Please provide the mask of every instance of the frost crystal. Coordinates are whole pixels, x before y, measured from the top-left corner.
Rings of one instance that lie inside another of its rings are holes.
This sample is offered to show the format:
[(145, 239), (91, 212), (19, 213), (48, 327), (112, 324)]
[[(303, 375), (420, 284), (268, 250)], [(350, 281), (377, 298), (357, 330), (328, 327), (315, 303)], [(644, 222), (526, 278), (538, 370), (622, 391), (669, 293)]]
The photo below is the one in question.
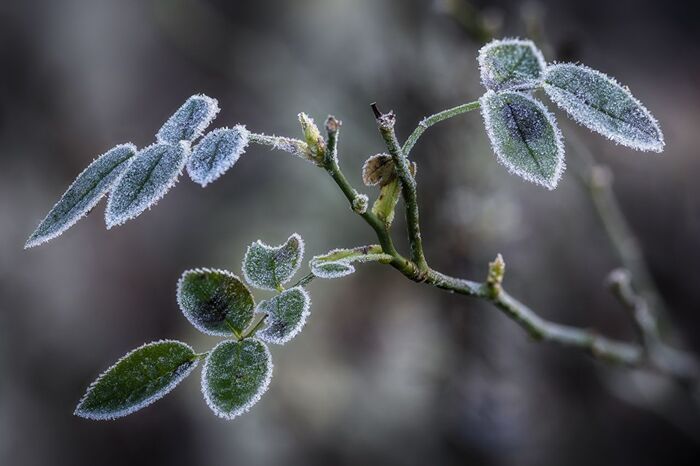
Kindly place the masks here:
[(651, 114), (627, 89), (605, 74), (582, 65), (570, 64), (556, 64), (548, 67), (545, 74), (544, 87), (545, 91), (554, 102), (575, 120), (593, 131), (597, 132), (620, 144), (637, 150), (661, 152), (665, 146), (663, 135), (656, 120)]
[(92, 383), (76, 408), (74, 414), (80, 417), (96, 420), (111, 420), (125, 416), (148, 406), (168, 393), (181, 381), (191, 373), (198, 363), (197, 356), (190, 346), (181, 342), (170, 340), (162, 340), (146, 344), (128, 353), (102, 374)]
[(489, 90), (516, 90), (536, 87), (540, 85), (545, 67), (545, 62), (541, 52), (530, 40), (508, 39), (491, 41), (480, 49), (478, 57), (482, 83)]
[(496, 93), (488, 90), (480, 99), (481, 107), (487, 133), (498, 159), (511, 172), (527, 180), (551, 189), (556, 187), (564, 168), (564, 151), (561, 134), (553, 117), (542, 103), (526, 95), (515, 92), (506, 92)]
[(211, 350), (205, 361), (202, 372), (201, 387), (203, 395), (207, 404), (217, 416), (230, 420), (246, 412), (258, 401), (268, 388), (272, 375), (273, 367), (269, 350), (265, 344), (255, 339), (247, 339), (239, 342), (228, 340), (223, 341)]
[(177, 301), (183, 313), (193, 326), (204, 333), (212, 335), (229, 336), (233, 333), (232, 329), (240, 334), (250, 322), (254, 313), (254, 301), (250, 292), (242, 281), (235, 275), (228, 271), (211, 269), (195, 269), (184, 272), (177, 285)]
[(256, 312), (260, 313), (267, 314), (267, 327), (257, 333), (258, 338), (269, 343), (279, 344), (282, 345), (288, 342), (298, 334), (305, 324), (310, 311), (311, 300), (307, 292), (303, 287), (296, 287), (287, 290), (268, 300), (259, 303)]
[(25, 249), (39, 245), (60, 235), (90, 211), (111, 188), (130, 165), (136, 153), (136, 147), (130, 143), (116, 146), (97, 158), (82, 172), (78, 176), (28, 239), (25, 245)]
[(382, 252), (381, 246), (377, 245), (371, 245), (348, 249), (336, 249), (331, 251), (326, 254), (313, 257), (309, 264), (312, 272), (316, 277), (329, 279), (338, 278), (354, 273), (355, 269), (352, 263), (356, 262), (360, 263), (364, 262), (379, 261), (389, 262), (392, 258), (391, 256)]
[(297, 271), (303, 258), (304, 250), (304, 243), (300, 235), (295, 233), (289, 237), (285, 243), (279, 246), (270, 246), (258, 240), (249, 246), (245, 255), (242, 268), (246, 281), (256, 288), (268, 290), (278, 290), (284, 284), (288, 282)]
[(249, 141), (249, 133), (244, 126), (238, 125), (233, 128), (220, 128), (212, 131), (206, 135), (193, 150), (192, 154), (187, 163), (187, 170), (192, 180), (204, 187), (217, 179), (236, 163), (240, 155), (244, 153)]
[(141, 150), (111, 193), (109, 198), (105, 216), (107, 228), (122, 224), (139, 215), (148, 208), (152, 206), (165, 195), (176, 182), (184, 167), (189, 151), (189, 143), (184, 141), (176, 145), (157, 143)]
[(176, 144), (181, 141), (187, 141), (191, 142), (198, 138), (214, 119), (219, 112), (218, 101), (205, 95), (201, 94), (191, 96), (166, 122), (157, 133), (157, 142), (164, 143)]

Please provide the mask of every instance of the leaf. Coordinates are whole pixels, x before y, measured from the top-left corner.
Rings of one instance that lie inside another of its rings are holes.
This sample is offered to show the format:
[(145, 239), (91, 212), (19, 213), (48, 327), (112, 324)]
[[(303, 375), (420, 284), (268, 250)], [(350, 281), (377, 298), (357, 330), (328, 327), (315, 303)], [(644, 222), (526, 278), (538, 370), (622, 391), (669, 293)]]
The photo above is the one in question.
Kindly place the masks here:
[(108, 230), (138, 216), (144, 211), (157, 203), (174, 185), (183, 169), (189, 152), (188, 142), (181, 142), (176, 145), (157, 143), (141, 150), (111, 193), (108, 202), (105, 218)]
[(561, 134), (553, 117), (542, 103), (526, 95), (514, 92), (499, 92), (487, 91), (480, 100), (485, 126), (493, 148), (500, 162), (507, 167), (509, 171), (527, 180), (551, 189), (556, 187), (564, 168), (564, 151)]
[(77, 177), (28, 239), (25, 245), (25, 249), (39, 245), (60, 235), (88, 213), (111, 188), (128, 168), (133, 160), (137, 150), (133, 144), (128, 143), (116, 146), (97, 158), (83, 171)]
[(181, 141), (187, 141), (191, 142), (198, 138), (214, 119), (220, 110), (216, 99), (201, 94), (191, 96), (166, 122), (160, 129), (157, 134), (157, 141), (160, 143), (176, 144)]
[(394, 166), (392, 157), (388, 154), (382, 153), (369, 157), (364, 163), (362, 171), (362, 177), (363, 181), (366, 186), (373, 186), (378, 185), (382, 186), (388, 183), (395, 178)]
[(217, 416), (230, 420), (248, 411), (261, 397), (267, 389), (272, 376), (273, 367), (269, 350), (265, 344), (255, 339), (247, 339), (239, 342), (230, 340), (222, 341), (210, 352), (205, 361), (202, 373), (202, 392), (208, 405)]
[(249, 132), (242, 125), (238, 125), (233, 128), (220, 128), (212, 131), (205, 136), (194, 149), (187, 163), (187, 170), (192, 180), (204, 187), (217, 179), (236, 163), (241, 154), (243, 154), (248, 143)]
[(267, 327), (257, 333), (257, 337), (266, 342), (283, 345), (296, 336), (302, 329), (310, 312), (310, 298), (306, 290), (301, 287), (295, 287), (287, 290), (268, 300), (260, 302), (256, 310), (259, 313), (267, 314)]
[(232, 335), (234, 330), (240, 334), (250, 322), (254, 313), (254, 300), (250, 292), (243, 282), (235, 275), (225, 270), (209, 269), (195, 269), (184, 272), (178, 283), (177, 290), (177, 298), (180, 309), (193, 326), (204, 333), (212, 335), (227, 336)]
[(534, 88), (540, 85), (545, 67), (545, 62), (541, 52), (530, 40), (508, 39), (491, 41), (480, 49), (478, 57), (482, 83), (489, 90), (513, 90)]
[(585, 66), (565, 63), (548, 66), (545, 75), (544, 90), (554, 102), (575, 120), (590, 129), (618, 143), (636, 150), (662, 152), (665, 144), (663, 135), (657, 122), (651, 114), (630, 92), (627, 88), (622, 86), (609, 76)]
[(388, 226), (392, 224), (394, 217), (395, 209), (401, 194), (401, 186), (399, 178), (395, 177), (389, 182), (381, 186), (379, 196), (375, 201), (372, 208), (373, 213)]
[(361, 263), (375, 261), (387, 263), (393, 260), (391, 256), (382, 252), (381, 246), (377, 245), (371, 245), (348, 249), (336, 249), (331, 251), (326, 254), (313, 257), (310, 263), (310, 267), (313, 274), (320, 278), (339, 278), (353, 273), (355, 269), (351, 264), (355, 262)]
[(279, 246), (270, 246), (258, 240), (249, 246), (245, 255), (243, 263), (243, 271), (246, 281), (256, 288), (268, 290), (280, 290), (281, 286), (289, 281), (297, 271), (303, 258), (304, 248), (304, 243), (300, 235), (295, 233), (289, 237), (285, 243)]
[(144, 345), (130, 352), (102, 374), (92, 383), (78, 405), (74, 414), (84, 418), (96, 420), (111, 420), (125, 416), (148, 406), (168, 393), (198, 365), (198, 358), (190, 346), (181, 342), (169, 340), (162, 340)]

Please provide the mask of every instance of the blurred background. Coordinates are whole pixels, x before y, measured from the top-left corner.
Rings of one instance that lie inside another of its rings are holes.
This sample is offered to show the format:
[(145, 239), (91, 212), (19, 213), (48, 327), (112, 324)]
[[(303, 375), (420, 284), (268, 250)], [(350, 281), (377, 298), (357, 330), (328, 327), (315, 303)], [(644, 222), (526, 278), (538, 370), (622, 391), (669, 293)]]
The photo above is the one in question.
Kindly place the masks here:
[[(423, 116), (480, 97), (476, 52), (490, 37), (515, 36), (534, 38), (550, 60), (580, 61), (620, 79), (656, 115), (665, 133), (668, 148), (662, 156), (630, 151), (559, 118), (567, 143), (568, 169), (559, 188), (552, 193), (507, 174), (492, 154), (478, 111), (432, 127), (415, 148), (427, 258), (435, 268), (457, 276), (483, 279), (488, 261), (501, 251), (508, 265), (506, 287), (547, 318), (630, 340), (637, 338), (629, 314), (604, 288), (606, 274), (621, 264), (576, 173), (577, 156), (569, 141), (579, 140), (614, 173), (614, 187), (665, 301), (681, 348), (699, 352), (700, 198), (698, 143), (700, 80), (696, 23), (690, 2), (611, 1), (324, 0), (235, 2), (182, 0), (0, 2), (0, 453), (0, 465), (93, 464), (246, 465), (459, 465), (691, 465), (700, 461), (700, 408), (675, 386), (648, 374), (612, 369), (576, 351), (532, 342), (521, 329), (487, 304), (414, 284), (387, 266), (367, 265), (343, 280), (312, 282), (313, 309), (305, 331), (288, 346), (272, 348), (276, 369), (270, 389), (250, 413), (229, 423), (213, 416), (199, 394), (198, 372), (154, 406), (115, 422), (88, 422), (71, 414), (86, 385), (121, 355), (145, 342), (165, 338), (182, 339), (203, 352), (218, 340), (198, 334), (181, 315), (175, 301), (175, 282), (184, 269), (201, 266), (226, 268), (238, 273), (247, 244), (258, 238), (275, 245), (297, 231), (305, 238), (309, 257), (332, 248), (376, 242), (370, 229), (348, 209), (344, 198), (323, 171), (286, 154), (254, 146), (224, 178), (204, 190), (186, 178), (152, 211), (119, 228), (105, 231), (101, 204), (90, 216), (47, 245), (23, 252), (25, 239), (77, 174), (96, 156), (118, 143), (150, 144), (163, 121), (191, 94), (202, 92), (219, 99), (222, 110), (212, 127), (245, 123), (251, 131), (300, 136), (296, 115), (303, 110), (322, 122), (330, 112), (343, 120), (340, 148), (341, 166), (359, 188), (362, 161), (383, 149), (368, 103), (398, 112), (398, 136), (405, 138)], [(400, 213), (394, 238), (406, 250)]]

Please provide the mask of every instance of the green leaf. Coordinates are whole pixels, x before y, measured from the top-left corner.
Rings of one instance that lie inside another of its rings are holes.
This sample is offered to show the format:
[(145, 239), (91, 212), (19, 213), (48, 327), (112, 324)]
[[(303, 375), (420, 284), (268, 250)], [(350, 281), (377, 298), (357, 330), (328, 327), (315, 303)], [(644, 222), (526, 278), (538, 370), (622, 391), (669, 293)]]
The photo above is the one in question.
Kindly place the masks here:
[(244, 277), (249, 284), (259, 289), (272, 290), (281, 290), (281, 286), (289, 281), (297, 271), (303, 258), (304, 248), (304, 243), (300, 235), (295, 233), (289, 237), (285, 243), (279, 246), (270, 246), (258, 240), (250, 245), (244, 257), (243, 268)]
[(168, 393), (198, 365), (198, 358), (191, 347), (181, 342), (169, 340), (163, 340), (144, 345), (130, 352), (102, 374), (90, 386), (78, 405), (74, 414), (84, 418), (98, 420), (111, 420), (125, 416), (148, 406)]
[(549, 113), (542, 103), (529, 96), (515, 92), (499, 92), (487, 91), (480, 99), (481, 107), (486, 129), (494, 150), (500, 162), (507, 167), (509, 171), (527, 180), (551, 189), (555, 188), (564, 169), (564, 152), (562, 138), (553, 116)]
[(590, 129), (620, 144), (637, 150), (661, 152), (665, 146), (663, 135), (657, 122), (651, 114), (630, 92), (627, 88), (622, 86), (609, 76), (585, 66), (565, 63), (549, 66), (545, 72), (544, 88), (549, 97), (575, 120)]
[(255, 339), (247, 339), (239, 342), (230, 340), (221, 341), (207, 356), (202, 373), (202, 392), (208, 405), (217, 416), (230, 420), (248, 411), (261, 397), (267, 389), (272, 376), (272, 364), (270, 352), (265, 344)]
[(361, 263), (375, 261), (387, 263), (393, 260), (391, 256), (383, 253), (381, 246), (377, 245), (371, 245), (348, 249), (336, 249), (331, 251), (326, 254), (313, 257), (310, 263), (310, 267), (313, 274), (320, 278), (339, 278), (353, 273), (355, 269), (351, 264), (356, 262)]
[(177, 297), (178, 303), (183, 313), (193, 326), (204, 333), (212, 335), (229, 336), (236, 332), (240, 334), (250, 322), (254, 313), (254, 300), (250, 292), (243, 282), (235, 275), (225, 270), (209, 269), (195, 269), (184, 272), (178, 283), (177, 290)]
[(482, 83), (489, 90), (513, 90), (534, 88), (540, 86), (545, 66), (545, 62), (541, 52), (530, 40), (504, 39), (490, 42), (480, 49), (478, 57)]
[(395, 208), (401, 195), (401, 185), (398, 178), (394, 177), (392, 180), (380, 187), (380, 192), (378, 197), (375, 201), (372, 208), (372, 212), (389, 227), (392, 224), (395, 213)]
[(296, 287), (287, 290), (268, 300), (260, 302), (256, 310), (257, 312), (268, 315), (266, 320), (267, 326), (257, 333), (257, 337), (266, 342), (283, 345), (296, 336), (302, 329), (309, 314), (311, 301), (307, 291), (301, 287)]
[(123, 173), (127, 170), (136, 154), (136, 147), (130, 143), (116, 146), (97, 158), (82, 172), (78, 176), (28, 239), (25, 245), (25, 249), (39, 245), (60, 235), (88, 213), (112, 187)]
[(183, 169), (190, 151), (188, 143), (183, 141), (176, 145), (165, 144), (161, 143), (154, 144), (140, 151), (133, 162), (112, 191), (109, 198), (105, 218), (108, 229), (134, 218), (157, 203), (174, 185)]

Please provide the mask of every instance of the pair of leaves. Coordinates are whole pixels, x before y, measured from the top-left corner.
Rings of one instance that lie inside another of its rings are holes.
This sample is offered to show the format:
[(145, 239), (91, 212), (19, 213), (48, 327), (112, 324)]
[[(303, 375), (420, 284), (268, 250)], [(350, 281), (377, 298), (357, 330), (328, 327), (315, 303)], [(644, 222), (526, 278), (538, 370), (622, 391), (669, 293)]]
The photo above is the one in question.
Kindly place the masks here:
[(200, 136), (215, 117), (219, 110), (217, 100), (204, 95), (193, 95), (166, 122), (157, 133), (157, 142), (139, 151), (130, 143), (117, 146), (98, 158), (81, 173), (28, 239), (24, 248), (33, 247), (58, 236), (89, 212), (106, 193), (111, 192), (104, 218), (108, 229), (134, 218), (157, 203), (175, 184), (186, 165), (192, 180), (204, 186), (218, 178), (236, 162), (248, 144), (249, 132), (241, 125), (230, 128), (220, 128), (207, 134), (191, 152), (191, 143)]
[(376, 261), (389, 263), (393, 258), (389, 255), (384, 253), (380, 245), (371, 245), (348, 249), (335, 249), (323, 255), (313, 257), (310, 263), (310, 267), (313, 274), (318, 277), (331, 279), (338, 278), (354, 273), (355, 269), (352, 263), (359, 263)]
[[(96, 420), (112, 420), (128, 415), (153, 403), (167, 394), (194, 370), (199, 362), (199, 357), (189, 345), (177, 341), (170, 340), (149, 343), (128, 353), (99, 377), (88, 389), (75, 410), (76, 416)], [(258, 401), (267, 388), (272, 374), (272, 363), (268, 348), (259, 341), (251, 339), (242, 341), (225, 340), (217, 345), (207, 356), (202, 373), (202, 392), (207, 403), (216, 414), (230, 420), (245, 412)]]
[(478, 59), (483, 83), (488, 90), (480, 100), (485, 125), (494, 150), (500, 162), (512, 172), (528, 180), (551, 189), (555, 188), (564, 168), (564, 151), (562, 137), (554, 118), (542, 103), (532, 97), (529, 92), (541, 86), (555, 103), (579, 123), (623, 145), (639, 150), (662, 152), (664, 145), (663, 136), (656, 121), (646, 108), (625, 88), (604, 74), (581, 65), (571, 64), (546, 65), (541, 53), (531, 41), (506, 39), (494, 41), (481, 48)]

